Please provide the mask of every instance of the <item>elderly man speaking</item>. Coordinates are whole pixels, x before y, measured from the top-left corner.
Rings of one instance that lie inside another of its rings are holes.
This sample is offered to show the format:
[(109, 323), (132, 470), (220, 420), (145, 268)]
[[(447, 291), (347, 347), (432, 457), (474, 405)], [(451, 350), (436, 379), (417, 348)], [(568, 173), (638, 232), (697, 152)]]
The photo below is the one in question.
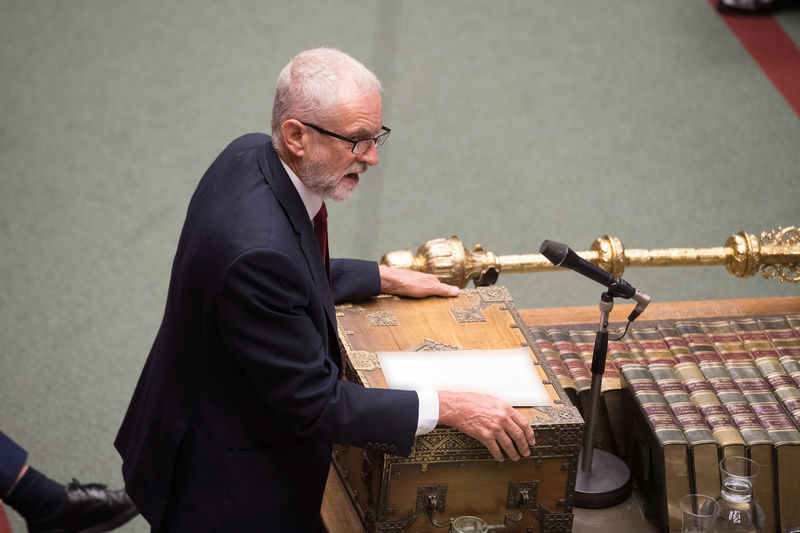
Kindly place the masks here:
[(319, 510), (330, 464), (331, 442), (362, 446), (368, 442), (385, 444), (390, 453), (408, 455), (415, 436), (442, 424), (452, 426), (482, 441), (498, 461), (528, 456), (535, 437), (526, 419), (505, 402), (490, 396), (442, 391), (424, 394), (413, 391), (369, 389), (343, 381), (334, 303), (388, 293), (417, 297), (457, 295), (459, 289), (443, 284), (431, 275), (379, 266), (375, 262), (328, 258), (325, 200), (349, 200), (366, 169), (378, 163), (378, 150), (391, 131), (382, 124), (381, 83), (361, 63), (340, 51), (322, 48), (299, 53), (279, 74), (273, 108), (272, 135), (248, 134), (233, 141), (211, 165), (193, 194), (176, 253), (163, 320), (115, 443), (122, 456), (126, 490), (156, 532), (254, 531), (319, 532)]

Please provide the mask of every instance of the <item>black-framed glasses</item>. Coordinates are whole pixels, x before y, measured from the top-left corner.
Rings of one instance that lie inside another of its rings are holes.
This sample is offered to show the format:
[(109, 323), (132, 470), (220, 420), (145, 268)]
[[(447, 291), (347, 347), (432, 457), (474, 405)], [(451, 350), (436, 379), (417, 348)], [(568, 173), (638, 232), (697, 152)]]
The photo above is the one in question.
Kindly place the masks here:
[(390, 128), (383, 126), (381, 126), (382, 133), (373, 138), (363, 139), (353, 139), (331, 132), (313, 124), (300, 121), (302, 124), (315, 130), (322, 134), (330, 136), (353, 144), (351, 152), (356, 155), (361, 154), (369, 150), (370, 146), (374, 142), (376, 149), (385, 143), (390, 133)]

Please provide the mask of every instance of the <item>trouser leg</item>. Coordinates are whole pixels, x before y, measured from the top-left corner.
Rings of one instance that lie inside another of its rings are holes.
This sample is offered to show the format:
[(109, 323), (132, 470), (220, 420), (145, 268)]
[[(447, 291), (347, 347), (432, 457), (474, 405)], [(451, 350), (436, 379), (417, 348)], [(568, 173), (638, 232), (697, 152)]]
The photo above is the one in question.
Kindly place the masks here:
[(25, 450), (1, 431), (0, 432), (0, 498), (7, 494), (14, 485), (22, 469), (26, 463), (28, 455), (27, 451)]

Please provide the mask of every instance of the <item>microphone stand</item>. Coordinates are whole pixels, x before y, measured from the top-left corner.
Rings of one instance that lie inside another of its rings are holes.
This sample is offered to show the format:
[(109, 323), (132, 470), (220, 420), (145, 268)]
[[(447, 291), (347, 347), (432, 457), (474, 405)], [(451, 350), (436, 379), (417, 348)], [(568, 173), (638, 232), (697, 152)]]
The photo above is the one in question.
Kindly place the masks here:
[(579, 459), (580, 467), (577, 473), (574, 503), (576, 507), (593, 509), (610, 507), (625, 501), (631, 493), (630, 472), (625, 462), (612, 454), (600, 449), (594, 449), (593, 445), (598, 421), (599, 406), (601, 397), (601, 384), (606, 362), (608, 346), (608, 325), (609, 315), (613, 307), (613, 296), (621, 296), (612, 284), (607, 292), (602, 293), (599, 305), (601, 316), (599, 327), (596, 333), (592, 362), (591, 404), (584, 437), (583, 446)]

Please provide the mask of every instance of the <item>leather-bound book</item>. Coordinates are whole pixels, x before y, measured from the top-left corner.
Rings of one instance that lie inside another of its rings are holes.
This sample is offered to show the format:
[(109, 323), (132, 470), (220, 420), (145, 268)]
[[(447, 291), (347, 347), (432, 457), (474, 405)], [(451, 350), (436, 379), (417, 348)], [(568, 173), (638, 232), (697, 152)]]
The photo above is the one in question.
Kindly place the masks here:
[(777, 456), (774, 471), (778, 478), (777, 497), (770, 503), (764, 496), (768, 493), (774, 494), (775, 485), (771, 473), (764, 472), (764, 464), (769, 460), (765, 457), (756, 458), (751, 450), (751, 457), (761, 465), (762, 471), (754, 483), (754, 493), (767, 516), (767, 529), (772, 530), (779, 519), (776, 504), (781, 508), (797, 507), (797, 499), (787, 499), (790, 493), (781, 486), (782, 470), (796, 467), (797, 463), (792, 461), (792, 466), (781, 457), (786, 455), (777, 449), (788, 446), (796, 448), (800, 441), (800, 434), (774, 394), (771, 387), (756, 366), (754, 358), (737, 333), (733, 323), (727, 320), (703, 323), (703, 327), (724, 361), (727, 371), (774, 444), (776, 453), (770, 453), (770, 459)]
[(631, 363), (622, 365), (620, 369), (623, 392), (623, 402), (626, 418), (630, 421), (626, 426), (627, 455), (631, 470), (631, 477), (647, 518), (655, 519), (661, 531), (681, 532), (680, 497), (691, 492), (691, 480), (688, 455), (689, 443), (672, 411), (659, 391), (646, 365)]
[(583, 359), (578, 349), (570, 338), (566, 330), (559, 328), (547, 328), (546, 333), (574, 384), (578, 399), (575, 405), (579, 408), (584, 415), (589, 412), (591, 400), (591, 385), (592, 377), (590, 367)]
[(673, 413), (689, 444), (689, 456), (692, 486), (692, 492), (703, 494), (712, 494), (719, 489), (719, 479), (717, 444), (711, 431), (675, 372), (676, 360), (659, 332), (654, 328), (637, 328), (630, 333), (642, 346), (649, 363), (648, 369), (656, 385)]
[(760, 464), (761, 472), (754, 487), (754, 494), (767, 515), (768, 523), (774, 525), (776, 521), (775, 504), (776, 500), (775, 487), (771, 481), (774, 475), (773, 442), (748, 401), (734, 382), (726, 366), (723, 358), (712, 340), (706, 333), (705, 322), (686, 321), (677, 323), (677, 327), (690, 350), (697, 360), (700, 371), (733, 421), (746, 445), (746, 455)]
[[(601, 382), (602, 404), (601, 414), (604, 418), (605, 428), (609, 438), (611, 451), (624, 458), (624, 419), (622, 415), (622, 407), (620, 374), (613, 361), (613, 357), (607, 357)], [(584, 361), (590, 368), (593, 360), (596, 331), (581, 329), (582, 330), (569, 329), (569, 335)]]
[[(776, 427), (769, 432), (775, 443), (775, 455), (777, 459), (777, 483), (780, 496), (779, 501), (780, 524), (782, 528), (800, 524), (800, 476), (797, 469), (800, 464), (800, 435), (796, 429)], [(778, 316), (757, 319), (775, 349), (779, 352), (781, 365), (796, 384), (800, 378), (800, 336), (791, 322), (797, 323), (795, 316), (789, 317)]]
[(561, 385), (574, 405), (578, 405), (578, 401), (577, 388), (566, 365), (562, 360), (558, 351), (548, 337), (547, 333), (544, 328), (536, 327), (529, 327), (528, 329), (533, 339), (538, 352), (546, 359), (550, 367)]
[(786, 319), (791, 328), (793, 328), (800, 339), (800, 313), (795, 315), (786, 315)]
[(795, 425), (800, 427), (800, 389), (780, 364), (780, 354), (771, 342), (768, 336), (755, 319), (749, 318), (732, 320), (732, 323), (744, 347), (750, 354), (760, 374), (769, 385), (774, 395), (788, 413)]
[(784, 369), (797, 385), (800, 386), (800, 334), (792, 323), (797, 324), (800, 320), (800, 316), (794, 316), (792, 317), (777, 317), (759, 318), (758, 322), (769, 338), (771, 343), (778, 351), (780, 355), (779, 360)]
[[(700, 371), (697, 360), (676, 326), (668, 325), (659, 325), (658, 329), (676, 359), (677, 363), (673, 369), (714, 436), (719, 452), (719, 458), (735, 456), (746, 456), (745, 443), (738, 431), (731, 417), (722, 405), (713, 390)], [(713, 495), (719, 491), (719, 474), (717, 470), (717, 486), (714, 491), (705, 493)]]

